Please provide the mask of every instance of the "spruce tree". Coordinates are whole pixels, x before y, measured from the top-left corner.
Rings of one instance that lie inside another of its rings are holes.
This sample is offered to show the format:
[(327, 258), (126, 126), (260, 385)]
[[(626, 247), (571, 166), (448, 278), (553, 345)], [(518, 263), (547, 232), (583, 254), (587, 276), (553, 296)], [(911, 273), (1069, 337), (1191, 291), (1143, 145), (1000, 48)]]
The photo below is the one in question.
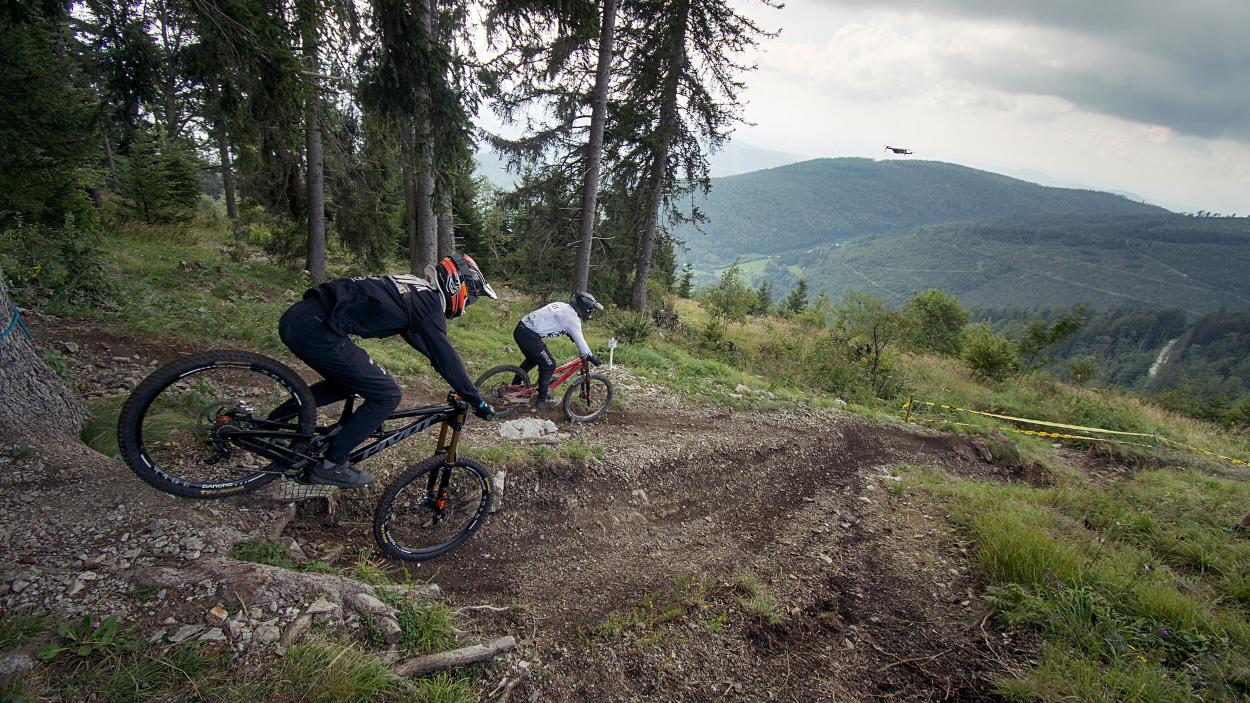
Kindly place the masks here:
[[(678, 220), (702, 221), (699, 211), (679, 212), (674, 206), (682, 195), (710, 189), (707, 155), (723, 146), (734, 126), (741, 122), (739, 94), (744, 85), (740, 75), (751, 67), (737, 61), (742, 53), (756, 46), (767, 33), (726, 0), (636, 0), (628, 4), (622, 43), (630, 49), (621, 59), (623, 92), (619, 100), (629, 106), (631, 141), (640, 146), (626, 156), (642, 175), (637, 190), (644, 217), (638, 236), (631, 301), (633, 309), (644, 309), (657, 241), (665, 221)], [(762, 0), (767, 6), (778, 7), (769, 0)]]
[(807, 298), (808, 288), (805, 279), (800, 279), (797, 285), (787, 296), (780, 305), (780, 310), (784, 316), (793, 316), (799, 314), (806, 308), (808, 303)]

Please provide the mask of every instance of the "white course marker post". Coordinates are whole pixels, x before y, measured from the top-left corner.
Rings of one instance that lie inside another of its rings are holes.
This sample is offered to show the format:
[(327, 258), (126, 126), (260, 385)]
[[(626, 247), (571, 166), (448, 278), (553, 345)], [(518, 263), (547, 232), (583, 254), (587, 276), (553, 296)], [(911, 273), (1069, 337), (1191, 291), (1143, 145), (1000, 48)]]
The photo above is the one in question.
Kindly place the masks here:
[(614, 336), (608, 340), (609, 358), (609, 369), (614, 368), (614, 351), (617, 345), (617, 341)]

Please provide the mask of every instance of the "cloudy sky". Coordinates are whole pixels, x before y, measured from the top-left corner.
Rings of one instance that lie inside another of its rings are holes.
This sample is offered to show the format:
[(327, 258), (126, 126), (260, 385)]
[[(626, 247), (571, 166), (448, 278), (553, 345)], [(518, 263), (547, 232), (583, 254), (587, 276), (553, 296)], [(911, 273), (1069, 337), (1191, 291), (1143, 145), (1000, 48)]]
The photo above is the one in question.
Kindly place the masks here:
[(955, 162), (1057, 185), (1083, 186), (1131, 193), (1174, 210), (1250, 214), (1250, 0), (790, 0), (782, 10), (769, 10), (753, 0), (744, 0), (743, 9), (765, 27), (782, 30), (779, 37), (764, 40), (756, 57), (760, 69), (748, 78), (746, 118), (756, 125), (738, 129), (737, 141), (806, 158), (825, 156), (883, 156), (883, 144), (910, 147), (921, 158)]

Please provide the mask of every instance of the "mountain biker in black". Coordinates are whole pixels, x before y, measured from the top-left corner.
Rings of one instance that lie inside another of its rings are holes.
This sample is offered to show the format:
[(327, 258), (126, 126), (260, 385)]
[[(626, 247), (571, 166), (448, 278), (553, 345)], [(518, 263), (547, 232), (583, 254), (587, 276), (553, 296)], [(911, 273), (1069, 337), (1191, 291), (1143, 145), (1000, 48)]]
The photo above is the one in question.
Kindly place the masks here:
[[(548, 395), (553, 373), (557, 365), (542, 338), (566, 335), (573, 340), (581, 357), (596, 366), (602, 362), (592, 353), (582, 334), (582, 322), (590, 320), (594, 310), (603, 310), (603, 306), (589, 293), (584, 291), (575, 293), (569, 303), (553, 302), (534, 311), (522, 318), (514, 329), (514, 339), (525, 358), (520, 367), (527, 372), (535, 366), (539, 367), (538, 391), (534, 401), (535, 405), (544, 408), (552, 407), (555, 403)], [(513, 383), (521, 383), (522, 379), (516, 378)]]
[[(358, 395), (365, 399), (328, 443), (324, 459), (313, 469), (311, 479), (316, 483), (355, 488), (372, 482), (372, 475), (354, 467), (347, 458), (352, 449), (378, 428), (401, 401), (401, 390), (392, 377), (348, 337), (380, 338), (398, 335), (431, 360), (432, 365), (479, 417), (490, 418), (494, 409), (482, 399), (447, 336), (446, 320), (463, 315), (466, 306), (480, 297), (498, 298), (471, 257), (455, 253), (436, 264), (434, 280), (408, 275), (346, 278), (329, 281), (307, 291), (301, 301), (292, 305), (280, 319), (279, 335), (292, 352), (326, 379), (310, 386), (318, 407)], [(279, 407), (269, 417), (279, 418), (295, 409)]]

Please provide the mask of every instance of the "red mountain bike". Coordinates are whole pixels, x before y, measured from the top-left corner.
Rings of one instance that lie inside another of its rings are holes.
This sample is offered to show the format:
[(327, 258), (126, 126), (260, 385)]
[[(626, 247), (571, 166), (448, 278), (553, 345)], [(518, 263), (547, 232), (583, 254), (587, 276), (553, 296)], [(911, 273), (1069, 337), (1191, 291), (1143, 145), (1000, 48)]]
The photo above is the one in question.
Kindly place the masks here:
[[(568, 362), (555, 369), (549, 390), (553, 391), (572, 376), (578, 375), (565, 392), (562, 403), (563, 412), (571, 422), (589, 422), (599, 419), (606, 411), (613, 396), (613, 385), (606, 376), (590, 372), (588, 362), (579, 358)], [(537, 386), (531, 383), (528, 374), (518, 366), (505, 365), (489, 369), (477, 379), (476, 385), (482, 395), (495, 409), (497, 418), (506, 418), (531, 403), (537, 392)]]

